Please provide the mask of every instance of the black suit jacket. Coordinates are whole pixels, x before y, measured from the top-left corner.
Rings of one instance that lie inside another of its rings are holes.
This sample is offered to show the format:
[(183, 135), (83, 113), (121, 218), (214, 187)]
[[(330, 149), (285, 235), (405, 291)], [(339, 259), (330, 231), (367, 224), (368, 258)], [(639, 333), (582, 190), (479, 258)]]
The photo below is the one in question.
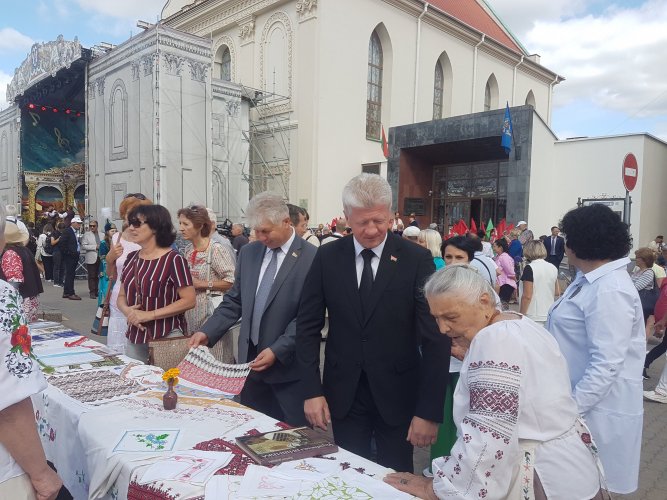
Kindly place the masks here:
[(77, 242), (77, 238), (73, 229), (71, 226), (70, 226), (63, 229), (61, 233), (61, 237), (57, 245), (60, 249), (63, 255), (69, 257), (78, 257), (79, 253)]
[[(320, 247), (305, 282), (297, 322), (297, 357), (301, 372), (304, 399), (324, 395), (334, 418), (345, 418), (353, 402), (362, 370), (366, 373), (375, 403), (385, 421), (391, 425), (400, 425), (410, 421), (414, 415), (436, 422), (442, 422), (444, 397), (449, 374), (450, 339), (439, 332), (422, 292), (423, 283), (435, 269), (431, 253), (414, 243), (392, 234), (388, 234), (373, 286), (370, 312), (364, 320), (358, 288), (353, 237), (347, 237)], [(326, 347), (323, 380), (321, 384), (319, 369), (320, 332), (324, 325), (325, 310), (328, 310), (329, 326)], [(423, 355), (418, 351), (421, 344)]]
[[(557, 235), (555, 249), (555, 254), (559, 263), (563, 259), (565, 251), (564, 252), (565, 245), (565, 241), (563, 237)], [(552, 236), (546, 236), (548, 237), (544, 240), (544, 244), (547, 251), (547, 256), (550, 256), (551, 254)]]

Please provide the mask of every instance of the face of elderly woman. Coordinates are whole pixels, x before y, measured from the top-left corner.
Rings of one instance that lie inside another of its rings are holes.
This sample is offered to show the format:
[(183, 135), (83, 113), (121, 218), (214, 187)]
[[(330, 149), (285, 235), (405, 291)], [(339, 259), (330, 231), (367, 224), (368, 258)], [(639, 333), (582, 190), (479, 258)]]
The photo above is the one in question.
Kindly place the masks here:
[(460, 293), (447, 293), (427, 297), (431, 314), (437, 322), (440, 332), (454, 339), (463, 337), (470, 342), (478, 332), (487, 325), (493, 311), (493, 307), (488, 294), (482, 294), (479, 302), (470, 303), (467, 297)]

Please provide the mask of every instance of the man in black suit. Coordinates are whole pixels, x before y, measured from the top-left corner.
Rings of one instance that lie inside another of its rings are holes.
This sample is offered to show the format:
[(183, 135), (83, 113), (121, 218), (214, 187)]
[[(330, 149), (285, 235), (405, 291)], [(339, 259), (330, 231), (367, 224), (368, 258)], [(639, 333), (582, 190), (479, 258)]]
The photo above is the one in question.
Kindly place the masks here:
[[(399, 471), (413, 471), (412, 446), (427, 446), (436, 441), (438, 424), (442, 419), (450, 355), (449, 338), (440, 334), (421, 290), (425, 281), (435, 270), (431, 254), (425, 249), (390, 232), (392, 196), (390, 185), (382, 177), (372, 174), (360, 174), (348, 183), (343, 192), (343, 208), (353, 235), (320, 247), (304, 285), (297, 321), (297, 357), (301, 370), (305, 414), (311, 425), (326, 429), (331, 422), (336, 443), (343, 448), (371, 459), (371, 440), (375, 439), (378, 463)], [(322, 384), (319, 369), (320, 335), (328, 309), (329, 326)]]
[(547, 251), (547, 256), (546, 260), (554, 265), (558, 270), (559, 268), (564, 256), (564, 251), (565, 243), (564, 238), (559, 236), (560, 230), (556, 225), (551, 228), (551, 235), (544, 239), (544, 244)]
[(266, 192), (254, 196), (246, 209), (246, 215), (258, 239), (242, 247), (237, 260), (234, 285), (224, 296), (223, 301), (202, 327), (190, 339), (190, 346), (205, 345), (211, 346), (218, 342), (240, 318), (241, 326), (238, 342), (238, 359), (240, 363), (251, 362), (251, 372), (240, 395), (241, 403), (294, 426), (306, 425), (303, 407), (303, 401), (297, 388), (299, 373), (295, 358), (296, 319), (302, 288), (317, 249), (297, 235), (291, 223), (287, 206), (279, 195)]
[(71, 224), (63, 229), (61, 238), (58, 243), (62, 253), (63, 265), (65, 272), (63, 297), (72, 300), (82, 300), (75, 292), (74, 285), (75, 274), (79, 260), (80, 246), (77, 235), (77, 231), (81, 228), (82, 221), (80, 217), (77, 215), (71, 219)]

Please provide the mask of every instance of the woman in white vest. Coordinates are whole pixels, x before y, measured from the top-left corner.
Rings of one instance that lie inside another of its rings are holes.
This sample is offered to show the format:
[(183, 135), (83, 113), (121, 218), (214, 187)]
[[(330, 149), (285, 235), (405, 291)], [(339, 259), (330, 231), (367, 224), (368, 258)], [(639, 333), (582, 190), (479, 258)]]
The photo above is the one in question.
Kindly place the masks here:
[(528, 263), (525, 267), (519, 283), (520, 303), (520, 312), (539, 324), (544, 325), (550, 308), (556, 297), (560, 295), (558, 280), (558, 271), (553, 265), (546, 261), (547, 253), (545, 246), (540, 240), (531, 240), (524, 245), (523, 254)]

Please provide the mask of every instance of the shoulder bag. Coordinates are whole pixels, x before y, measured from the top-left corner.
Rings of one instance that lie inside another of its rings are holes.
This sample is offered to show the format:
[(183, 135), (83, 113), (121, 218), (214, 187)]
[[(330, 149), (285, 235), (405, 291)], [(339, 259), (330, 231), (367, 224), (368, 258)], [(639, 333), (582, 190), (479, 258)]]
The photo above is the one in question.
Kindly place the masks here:
[(644, 288), (644, 289), (638, 291), (641, 302), (643, 310), (647, 312), (650, 311), (650, 314), (653, 314), (654, 309), (658, 299), (660, 295), (660, 290), (657, 285), (657, 281), (655, 275), (651, 269), (651, 271), (653, 274), (653, 288), (651, 289)]
[(110, 297), (115, 281), (109, 281), (106, 295), (102, 303), (102, 305), (98, 306), (91, 329), (91, 333), (101, 336), (108, 336), (108, 325), (110, 313)]

